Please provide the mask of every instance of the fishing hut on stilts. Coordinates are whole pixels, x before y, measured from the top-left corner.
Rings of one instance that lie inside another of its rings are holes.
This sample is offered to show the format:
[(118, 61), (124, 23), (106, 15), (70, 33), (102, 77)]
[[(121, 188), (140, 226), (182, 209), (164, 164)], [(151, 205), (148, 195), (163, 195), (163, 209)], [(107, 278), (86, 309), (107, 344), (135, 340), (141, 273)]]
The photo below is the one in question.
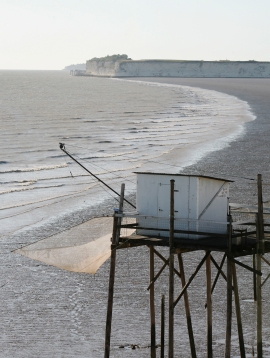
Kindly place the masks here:
[[(105, 340), (105, 358), (110, 358), (110, 347), (114, 284), (117, 250), (145, 245), (149, 249), (150, 267), (150, 282), (148, 287), (150, 294), (151, 358), (156, 358), (156, 336), (155, 313), (155, 286), (160, 275), (167, 266), (169, 268), (168, 347), (168, 358), (174, 358), (174, 308), (183, 297), (190, 345), (191, 358), (196, 358), (196, 348), (194, 338), (189, 305), (188, 288), (199, 271), (204, 265), (206, 272), (207, 348), (207, 358), (213, 357), (212, 340), (212, 294), (218, 280), (222, 276), (227, 281), (226, 314), (226, 332), (224, 357), (229, 358), (231, 354), (232, 314), (233, 294), (234, 294), (236, 318), (237, 322), (240, 354), (241, 358), (246, 357), (237, 280), (237, 266), (241, 266), (253, 273), (254, 300), (257, 306), (257, 358), (262, 358), (262, 279), (261, 264), (262, 260), (270, 266), (270, 262), (263, 256), (270, 251), (270, 244), (269, 233), (265, 229), (270, 223), (264, 220), (264, 213), (262, 195), (262, 179), (260, 173), (257, 178), (257, 185), (258, 201), (254, 220), (248, 219), (233, 221), (232, 216), (232, 208), (238, 207), (229, 202), (229, 180), (204, 176), (148, 173), (137, 173), (137, 204), (135, 212), (127, 212), (123, 211), (124, 197), (124, 185), (122, 183), (119, 209), (115, 211), (112, 238), (108, 300)], [(192, 275), (186, 280), (183, 258), (186, 252), (202, 250), (205, 254)], [(164, 296), (161, 308), (161, 350), (160, 357), (165, 357), (164, 346)], [(252, 258), (253, 265), (249, 266), (239, 261), (239, 257), (248, 255)], [(174, 285), (175, 275), (179, 277), (182, 288), (181, 292), (176, 292)], [(155, 257), (162, 261), (162, 266), (158, 272), (154, 272), (154, 261)], [(134, 233), (129, 236), (120, 234), (123, 228), (135, 229)], [(223, 257), (219, 265), (214, 258), (213, 252), (221, 252)], [(158, 247), (168, 247), (168, 259), (159, 252)], [(217, 271), (214, 281), (211, 280), (211, 263), (216, 267)], [(135, 222), (130, 224), (124, 223), (123, 218), (132, 218)], [(227, 262), (227, 272), (222, 271), (225, 261)], [(175, 266), (175, 256), (178, 260), (179, 270)]]

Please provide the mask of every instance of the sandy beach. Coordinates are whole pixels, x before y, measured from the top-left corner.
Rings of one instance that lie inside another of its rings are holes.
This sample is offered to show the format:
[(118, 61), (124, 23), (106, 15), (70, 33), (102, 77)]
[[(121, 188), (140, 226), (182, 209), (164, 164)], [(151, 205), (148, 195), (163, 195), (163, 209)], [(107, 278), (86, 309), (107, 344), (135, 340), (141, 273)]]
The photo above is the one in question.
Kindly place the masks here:
[[(65, 271), (10, 252), (24, 244), (19, 236), (16, 240), (3, 239), (3, 249), (1, 253), (1, 288), (2, 304), (0, 310), (2, 328), (0, 357), (83, 357), (98, 358), (103, 356), (109, 265), (109, 260), (93, 275)], [(270, 79), (219, 79), (135, 78), (141, 80), (199, 87), (227, 93), (248, 102), (257, 118), (245, 124), (245, 133), (226, 148), (209, 154), (196, 164), (185, 168), (183, 172), (188, 173), (222, 177), (234, 180), (231, 186), (230, 193), (232, 202), (256, 204), (256, 175), (261, 172), (264, 184), (270, 184), (269, 156), (270, 112)], [(136, 248), (131, 250), (120, 250), (117, 254), (117, 265), (111, 348), (111, 357), (120, 358), (136, 357), (140, 358), (149, 357), (150, 327), (149, 321), (148, 268), (148, 251), (144, 248)], [(192, 298), (191, 311), (198, 357), (205, 358), (206, 352), (205, 273), (202, 269), (188, 292)], [(255, 313), (252, 298), (252, 275), (240, 268), (238, 272), (245, 341), (247, 353), (251, 355), (252, 347), (255, 343)], [(224, 300), (226, 289), (225, 281), (220, 280), (213, 295), (213, 325), (214, 357), (222, 357), (224, 352), (225, 320)], [(177, 307), (175, 314), (175, 352), (177, 356), (190, 357), (189, 346), (183, 306), (182, 301)], [(264, 357), (270, 357), (270, 315), (266, 307), (270, 290), (269, 282), (263, 288), (264, 310)], [(159, 343), (159, 310), (161, 295), (167, 295), (168, 287), (168, 271), (161, 275), (156, 291), (157, 343)], [(192, 273), (203, 255), (202, 251), (184, 256), (188, 276)], [(237, 330), (234, 314), (233, 320), (232, 357), (239, 357)], [(113, 205), (109, 203), (106, 209), (97, 208), (96, 215), (112, 213)], [(264, 202), (270, 201), (270, 185), (264, 185)], [(33, 242), (44, 234), (38, 229), (32, 233)], [(264, 277), (268, 275), (267, 266), (263, 265)], [(162, 263), (156, 260), (156, 271)], [(249, 263), (250, 258), (244, 258), (243, 262)], [(132, 345), (137, 345), (138, 349), (131, 349)], [(216, 260), (220, 260), (220, 255), (215, 255)], [(164, 248), (164, 256), (168, 254)]]

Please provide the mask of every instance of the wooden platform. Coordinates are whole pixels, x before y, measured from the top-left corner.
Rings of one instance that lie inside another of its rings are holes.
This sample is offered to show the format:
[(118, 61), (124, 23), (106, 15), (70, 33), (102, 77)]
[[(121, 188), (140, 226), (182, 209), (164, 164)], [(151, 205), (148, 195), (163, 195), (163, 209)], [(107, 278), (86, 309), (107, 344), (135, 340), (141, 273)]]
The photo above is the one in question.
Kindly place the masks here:
[[(176, 253), (181, 251), (182, 252), (202, 250), (207, 251), (217, 251), (227, 253), (229, 252), (228, 245), (228, 237), (206, 237), (204, 238), (191, 240), (189, 239), (184, 239), (174, 238), (174, 246)], [(119, 245), (117, 245), (117, 249), (123, 249), (129, 247), (133, 247), (145, 245), (148, 246), (162, 246), (169, 247), (169, 238), (165, 237), (145, 236), (133, 234), (129, 236), (120, 236), (119, 241)], [(251, 255), (257, 253), (257, 241), (255, 236), (251, 235), (244, 236), (236, 235), (232, 237), (232, 245), (230, 253), (234, 256), (240, 256)], [(266, 240), (260, 241), (260, 246), (263, 254), (264, 253), (270, 252), (270, 239)]]

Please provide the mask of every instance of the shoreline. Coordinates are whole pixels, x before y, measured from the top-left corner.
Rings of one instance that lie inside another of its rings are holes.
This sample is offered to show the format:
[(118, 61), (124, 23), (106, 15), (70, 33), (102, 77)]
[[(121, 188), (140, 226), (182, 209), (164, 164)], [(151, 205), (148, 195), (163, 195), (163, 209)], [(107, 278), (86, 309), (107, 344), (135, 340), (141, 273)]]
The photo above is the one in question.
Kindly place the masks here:
[[(185, 91), (194, 90), (194, 94), (203, 97), (205, 96), (205, 90), (210, 92), (206, 93), (211, 98), (213, 95), (213, 101), (221, 101), (223, 104), (230, 100), (233, 102), (232, 106), (233, 116), (238, 119), (231, 123), (232, 127), (222, 128), (217, 121), (216, 125), (221, 128), (217, 136), (212, 137), (212, 142), (211, 144), (210, 133), (205, 134), (201, 132), (201, 140), (197, 142), (186, 143), (185, 146), (180, 144), (172, 149), (168, 152), (163, 154), (158, 157), (162, 164), (167, 161), (179, 168), (182, 173), (186, 168), (196, 164), (205, 158), (209, 154), (218, 150), (222, 150), (228, 146), (232, 142), (242, 137), (245, 132), (245, 124), (255, 120), (256, 118), (247, 101), (241, 99), (236, 96), (229, 93), (222, 92), (212, 88), (203, 88), (195, 85), (174, 83), (180, 78), (175, 78), (172, 82), (169, 77), (166, 80), (159, 78), (159, 80), (150, 78), (122, 79), (119, 78), (116, 80), (142, 83), (144, 82), (148, 85), (154, 84), (164, 86), (168, 86), (168, 88), (178, 87), (178, 85), (183, 86)], [(242, 107), (239, 114), (236, 108), (238, 105)], [(225, 114), (225, 120), (229, 119), (226, 112)], [(223, 94), (226, 98), (218, 98)], [(221, 120), (222, 114), (218, 113)], [(217, 148), (213, 149), (216, 144)]]

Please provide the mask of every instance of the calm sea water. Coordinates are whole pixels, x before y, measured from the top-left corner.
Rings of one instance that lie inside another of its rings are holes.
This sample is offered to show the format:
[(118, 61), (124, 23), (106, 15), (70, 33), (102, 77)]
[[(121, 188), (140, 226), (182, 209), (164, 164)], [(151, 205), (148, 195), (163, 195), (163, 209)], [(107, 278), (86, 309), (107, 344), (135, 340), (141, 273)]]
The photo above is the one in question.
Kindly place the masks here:
[(218, 92), (173, 85), (161, 85), (136, 81), (86, 77), (72, 77), (65, 71), (0, 71), (0, 123), (1, 127), (0, 138), (1, 157), (0, 162), (0, 208), (1, 236), (17, 233), (36, 226), (49, 224), (55, 219), (97, 204), (111, 197), (110, 193), (69, 158), (59, 148), (59, 142), (65, 143), (66, 149), (95, 174), (119, 192), (122, 181), (126, 183), (126, 189), (128, 193), (134, 192), (136, 179), (133, 171), (149, 171), (179, 173), (183, 167), (201, 159), (206, 153), (223, 147), (243, 133), (245, 122), (254, 119), (248, 104), (234, 97)]

